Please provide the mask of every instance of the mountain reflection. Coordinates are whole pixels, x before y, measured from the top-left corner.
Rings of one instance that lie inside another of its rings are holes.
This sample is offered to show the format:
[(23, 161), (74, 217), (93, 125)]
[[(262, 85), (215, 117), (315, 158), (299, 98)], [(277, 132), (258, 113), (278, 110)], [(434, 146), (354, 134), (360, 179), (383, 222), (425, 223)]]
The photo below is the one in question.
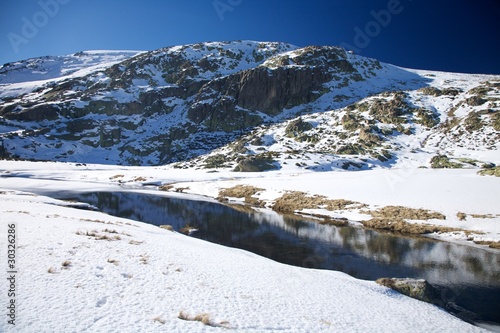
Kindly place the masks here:
[[(361, 279), (374, 280), (381, 277), (402, 277), (423, 278), (432, 284), (445, 287), (452, 291), (454, 303), (481, 314), (480, 318), (500, 322), (500, 252), (424, 238), (415, 238), (379, 232), (351, 226), (339, 227), (320, 224), (296, 217), (284, 216), (271, 212), (259, 212), (243, 207), (236, 209), (212, 202), (188, 200), (133, 192), (99, 192), (73, 195), (72, 199), (89, 203), (109, 214), (157, 225), (171, 225), (177, 231), (188, 225), (199, 230), (192, 236), (227, 246), (241, 248), (283, 263), (310, 268), (337, 270)], [(450, 300), (443, 300), (444, 305)]]

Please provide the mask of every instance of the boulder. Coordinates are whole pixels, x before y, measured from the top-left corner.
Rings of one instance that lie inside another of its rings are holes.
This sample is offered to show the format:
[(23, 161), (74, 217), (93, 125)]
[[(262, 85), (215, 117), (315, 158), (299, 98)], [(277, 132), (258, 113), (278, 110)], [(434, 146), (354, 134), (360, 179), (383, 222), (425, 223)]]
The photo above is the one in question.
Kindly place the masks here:
[(272, 170), (275, 170), (279, 168), (276, 164), (276, 162), (270, 158), (266, 157), (251, 156), (246, 158), (238, 163), (238, 164), (233, 171), (240, 172), (260, 172)]
[(394, 290), (402, 294), (413, 298), (422, 301), (429, 303), (433, 303), (433, 301), (436, 297), (437, 290), (424, 279), (398, 278), (381, 278), (375, 281), (376, 283)]

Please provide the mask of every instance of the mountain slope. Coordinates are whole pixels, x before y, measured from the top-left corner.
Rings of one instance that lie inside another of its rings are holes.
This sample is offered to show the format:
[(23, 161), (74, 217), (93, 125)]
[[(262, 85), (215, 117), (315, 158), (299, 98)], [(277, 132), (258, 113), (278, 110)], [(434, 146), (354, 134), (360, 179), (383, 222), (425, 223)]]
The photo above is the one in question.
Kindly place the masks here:
[(154, 165), (178, 162), (177, 167), (226, 167), (244, 171), (289, 167), (321, 170), (387, 167), (410, 160), (419, 166), (427, 166), (434, 155), (447, 155), (453, 158), (468, 158), (467, 166), (484, 162), (498, 163), (500, 88), (500, 77), (408, 70), (349, 53), (339, 47), (315, 46), (300, 48), (284, 43), (267, 43), (248, 41), (202, 43), (171, 47), (149, 52), (84, 52), (68, 57), (48, 57), (5, 65), (0, 70), (0, 156), (8, 158), (26, 158), (95, 163), (137, 165)]
[[(421, 167), (435, 167), (474, 168), (489, 163), (498, 163), (500, 159), (498, 151), (500, 141), (499, 78), (491, 77), (486, 81), (487, 77), (444, 73), (432, 73), (436, 78), (429, 86), (415, 90), (390, 91), (368, 97), (342, 108), (324, 112), (314, 112), (277, 124), (260, 126), (234, 143), (180, 166), (211, 168), (222, 162), (226, 167), (240, 168), (259, 164), (250, 161), (265, 160), (271, 168), (305, 168), (320, 171), (340, 169), (364, 169), (395, 166), (412, 168)], [(439, 165), (439, 157), (444, 162)]]

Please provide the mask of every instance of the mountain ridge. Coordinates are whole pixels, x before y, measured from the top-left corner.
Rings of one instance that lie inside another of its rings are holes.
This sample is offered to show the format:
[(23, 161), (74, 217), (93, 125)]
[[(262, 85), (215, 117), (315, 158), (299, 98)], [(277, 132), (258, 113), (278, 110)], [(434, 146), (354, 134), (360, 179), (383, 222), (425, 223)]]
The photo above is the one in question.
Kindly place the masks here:
[[(285, 43), (245, 41), (188, 44), (141, 52), (86, 51), (65, 57), (36, 58), (0, 66), (0, 155), (4, 158), (43, 159), (74, 162), (135, 165), (157, 165), (175, 163), (175, 167), (235, 168), (241, 171), (258, 171), (292, 167), (318, 170), (367, 169), (377, 167), (394, 167), (409, 159), (421, 166), (429, 166), (433, 156), (447, 155), (451, 158), (477, 160), (476, 164), (498, 163), (499, 124), (500, 76), (476, 75), (405, 69), (353, 54), (336, 46), (310, 46), (301, 48)], [(43, 72), (50, 62), (62, 63), (61, 67)], [(24, 82), (31, 72), (36, 80)], [(457, 162), (467, 168), (475, 164)]]

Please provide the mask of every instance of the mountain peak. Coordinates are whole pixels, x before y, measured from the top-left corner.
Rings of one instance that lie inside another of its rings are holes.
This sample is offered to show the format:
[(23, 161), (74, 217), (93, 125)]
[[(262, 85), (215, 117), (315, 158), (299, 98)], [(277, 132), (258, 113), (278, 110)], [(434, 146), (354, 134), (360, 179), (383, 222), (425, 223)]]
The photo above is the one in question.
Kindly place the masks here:
[[(1, 153), (4, 157), (119, 164), (150, 165), (180, 162), (183, 167), (193, 165), (190, 159), (207, 166), (225, 156), (220, 166), (234, 167), (243, 160), (259, 158), (273, 162), (263, 164), (284, 167), (286, 150), (301, 151), (300, 160), (308, 150), (318, 157), (313, 159), (325, 168), (355, 168), (390, 167), (410, 158), (425, 166), (423, 159), (453, 151), (453, 155), (476, 155), (490, 162), (488, 151), (494, 150), (498, 141), (499, 76), (442, 73), (404, 69), (350, 53), (337, 46), (308, 46), (302, 48), (285, 43), (249, 41), (199, 43), (167, 47), (152, 51), (85, 51), (66, 56), (43, 57), (7, 64), (0, 69), (0, 123)], [(299, 132), (287, 129), (298, 117), (304, 123)], [(468, 142), (465, 152), (458, 154), (456, 147), (463, 138)], [(409, 150), (419, 152), (418, 157), (406, 155)], [(297, 161), (295, 167), (313, 167)]]

